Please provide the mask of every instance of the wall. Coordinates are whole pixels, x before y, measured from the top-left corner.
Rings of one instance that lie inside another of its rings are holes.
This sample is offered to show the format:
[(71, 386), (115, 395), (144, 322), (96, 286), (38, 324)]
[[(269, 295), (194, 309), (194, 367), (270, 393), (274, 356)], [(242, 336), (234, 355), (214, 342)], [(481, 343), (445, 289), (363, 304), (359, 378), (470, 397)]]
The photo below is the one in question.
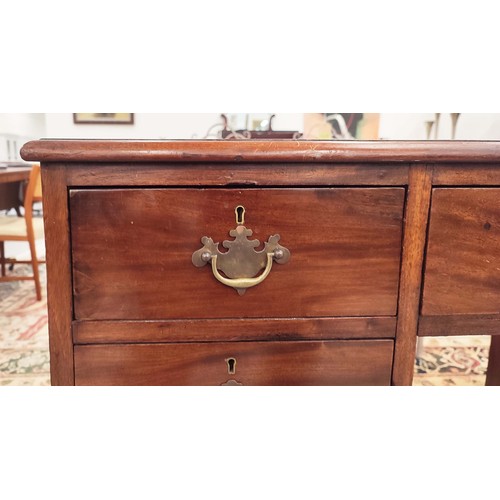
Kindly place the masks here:
[(0, 161), (22, 161), (19, 155), (19, 151), (22, 145), (29, 140), (41, 137), (45, 135), (45, 113), (0, 113)]
[[(204, 138), (210, 128), (217, 123), (222, 123), (219, 113), (184, 113), (180, 114), (154, 113), (135, 113), (133, 125), (114, 125), (74, 124), (72, 114), (68, 113), (59, 114), (50, 113), (46, 115), (46, 125), (45, 136), (52, 138), (104, 138), (117, 139), (121, 138), (150, 139), (188, 139), (195, 138), (200, 139)], [(277, 130), (302, 130), (303, 114), (285, 114), (277, 114), (273, 122), (273, 128)]]
[[(435, 113), (383, 113), (380, 118), (379, 133), (379, 137), (383, 139), (389, 139), (402, 140), (407, 139), (422, 140), (426, 139), (425, 121), (435, 121)], [(500, 140), (500, 114), (496, 113), (462, 113), (458, 120), (455, 139), (460, 140)], [(441, 113), (439, 121), (438, 134), (438, 139), (446, 140), (451, 138), (451, 119), (449, 113)], [(431, 139), (434, 139), (434, 127), (431, 132)]]
[[(156, 113), (135, 113), (135, 125), (74, 125), (71, 113), (0, 113), (0, 137), (20, 136), (27, 139), (45, 137), (60, 138), (141, 138), (158, 139), (163, 138), (176, 139), (203, 138), (211, 126), (220, 122), (220, 113), (192, 113), (178, 114)], [(434, 119), (434, 113), (382, 113), (380, 117), (379, 130), (379, 137), (385, 139), (409, 139), (422, 140), (426, 138), (424, 121)], [(465, 113), (459, 117), (456, 139), (487, 140), (500, 140), (500, 114), (496, 113), (483, 114)], [(304, 113), (277, 113), (272, 127), (277, 130), (304, 130)], [(438, 139), (449, 139), (451, 126), (449, 113), (441, 113)], [(5, 158), (0, 143), (0, 161)]]
[(0, 135), (17, 135), (37, 138), (43, 136), (45, 133), (45, 113), (0, 113)]

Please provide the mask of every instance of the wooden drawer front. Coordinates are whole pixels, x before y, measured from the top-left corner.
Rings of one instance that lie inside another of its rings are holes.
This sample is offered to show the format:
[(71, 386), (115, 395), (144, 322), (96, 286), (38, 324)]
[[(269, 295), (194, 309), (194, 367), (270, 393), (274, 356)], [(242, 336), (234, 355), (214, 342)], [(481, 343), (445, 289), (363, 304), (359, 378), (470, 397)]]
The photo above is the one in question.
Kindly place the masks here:
[(500, 314), (500, 188), (441, 188), (433, 190), (425, 274), (422, 315), (479, 314)]
[[(75, 319), (147, 319), (348, 316), (396, 315), (404, 193), (403, 188), (324, 188), (319, 189), (128, 189), (72, 190), (70, 199)], [(286, 265), (275, 264), (263, 283), (247, 290), (244, 296), (215, 280), (209, 265), (198, 269), (191, 262), (192, 253), (201, 248), (201, 237), (206, 236), (220, 242), (234, 239), (228, 234), (236, 225), (234, 209), (239, 205), (245, 206), (245, 226), (253, 231), (252, 237), (263, 243), (272, 235), (281, 234), (280, 243), (291, 251), (291, 259)]]
[[(372, 341), (269, 342), (211, 343), (179, 344), (97, 345), (75, 346), (75, 384), (80, 385), (221, 385), (230, 381), (245, 385), (389, 385), (390, 381), (393, 350), (393, 340), (376, 340)], [(228, 365), (234, 360), (234, 373), (230, 375)]]

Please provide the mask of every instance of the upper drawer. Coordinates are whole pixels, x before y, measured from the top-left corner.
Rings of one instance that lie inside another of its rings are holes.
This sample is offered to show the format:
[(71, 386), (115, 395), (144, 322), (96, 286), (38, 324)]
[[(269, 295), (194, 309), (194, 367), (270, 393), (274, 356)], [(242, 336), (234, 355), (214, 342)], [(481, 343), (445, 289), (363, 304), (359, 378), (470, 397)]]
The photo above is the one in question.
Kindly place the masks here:
[(427, 315), (482, 314), (500, 314), (500, 188), (439, 188), (433, 190), (428, 245), (427, 249), (422, 314)]
[[(404, 194), (404, 188), (242, 189), (105, 189), (71, 190), (70, 207), (75, 319), (154, 319), (268, 317), (363, 316), (396, 315)], [(241, 296), (232, 288), (219, 283), (214, 276), (210, 265), (198, 268), (192, 264), (192, 254), (202, 247), (201, 238), (206, 235), (222, 246), (222, 240), (234, 240), (228, 233), (236, 227), (235, 208), (240, 205), (245, 208), (245, 225), (262, 244), (275, 234), (280, 234), (280, 244), (290, 250), (291, 258), (285, 265), (274, 264), (267, 278)]]

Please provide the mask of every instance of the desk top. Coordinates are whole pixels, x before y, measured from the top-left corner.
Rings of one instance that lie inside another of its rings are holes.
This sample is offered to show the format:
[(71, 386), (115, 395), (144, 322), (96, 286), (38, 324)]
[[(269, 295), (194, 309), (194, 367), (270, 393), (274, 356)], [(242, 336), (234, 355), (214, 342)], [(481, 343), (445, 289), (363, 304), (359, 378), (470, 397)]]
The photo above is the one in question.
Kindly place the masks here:
[(396, 163), (451, 163), (455, 162), (488, 163), (500, 161), (500, 141), (331, 141), (281, 140), (175, 140), (59, 140), (43, 140), (27, 142), (21, 150), (21, 156), (24, 160), (42, 162), (74, 162), (78, 163), (93, 162), (163, 162), (186, 163), (211, 162), (234, 163), (348, 163), (371, 162)]
[(5, 183), (16, 182), (26, 180), (28, 180), (31, 171), (31, 167), (27, 166), (21, 167), (14, 167), (0, 168), (0, 183)]

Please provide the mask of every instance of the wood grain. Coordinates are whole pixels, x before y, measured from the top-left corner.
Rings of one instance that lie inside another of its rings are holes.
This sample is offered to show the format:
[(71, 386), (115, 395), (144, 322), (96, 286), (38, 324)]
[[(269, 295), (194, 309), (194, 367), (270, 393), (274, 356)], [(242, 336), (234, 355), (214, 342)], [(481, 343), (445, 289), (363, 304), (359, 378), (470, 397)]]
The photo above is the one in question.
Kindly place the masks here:
[(432, 166), (421, 165), (413, 167), (410, 172), (404, 227), (404, 236), (402, 254), (396, 337), (394, 363), (392, 381), (393, 385), (412, 385), (419, 309), (425, 241), (431, 193), (432, 173)]
[(500, 314), (500, 188), (437, 188), (433, 190), (422, 309), (422, 315), (485, 314)]
[(410, 162), (423, 163), (472, 161), (476, 163), (493, 162), (500, 160), (500, 142), (456, 141), (313, 141), (291, 140), (196, 141), (188, 140), (175, 141), (113, 140), (43, 140), (27, 142), (21, 150), (21, 157), (26, 160), (58, 162), (156, 162), (161, 161), (184, 162), (203, 162), (210, 161), (236, 163), (243, 162), (352, 162)]
[(47, 292), (50, 358), (51, 380), (51, 385), (74, 385), (73, 346), (71, 331), (71, 323), (73, 314), (69, 230), (68, 199), (64, 168), (48, 168), (42, 164), (43, 205), (47, 272)]
[[(71, 212), (75, 318), (92, 320), (239, 318), (343, 316), (388, 316), (396, 314), (404, 193), (402, 188), (347, 188), (343, 189), (127, 189), (71, 190)], [(270, 275), (264, 282), (239, 296), (235, 290), (216, 281), (209, 266), (195, 268), (191, 261), (191, 254), (202, 247), (201, 238), (207, 236), (219, 241), (232, 239), (228, 234), (236, 225), (234, 210), (239, 204), (246, 208), (245, 225), (261, 243), (276, 233), (281, 236), (280, 243), (291, 251), (291, 260), (285, 265), (274, 264)]]
[(73, 339), (76, 344), (101, 343), (164, 342), (187, 342), (273, 340), (305, 340), (395, 338), (396, 317), (351, 318), (283, 318), (211, 320), (135, 321), (73, 321)]
[[(278, 342), (246, 342), (179, 344), (135, 344), (75, 346), (75, 379), (77, 385), (220, 385), (232, 380), (245, 385), (389, 385), (394, 341), (386, 340), (368, 341)], [(236, 359), (235, 374), (229, 374), (226, 360), (230, 358)]]
[(475, 164), (445, 165), (436, 165), (433, 174), (433, 186), (445, 185), (452, 186), (478, 186), (483, 185), (496, 186), (500, 185), (500, 169), (498, 163), (494, 164), (478, 165)]
[(454, 336), (465, 335), (500, 335), (500, 315), (453, 315), (449, 316), (421, 316), (419, 322), (419, 330), (418, 334), (421, 336), (446, 336), (450, 335)]
[(189, 163), (103, 164), (95, 163), (71, 164), (67, 165), (68, 184), (76, 187), (93, 186), (213, 186), (226, 187), (291, 186), (348, 185), (361, 186), (365, 185), (400, 186), (408, 184), (408, 164), (401, 165), (345, 163), (328, 164), (286, 163), (265, 164), (247, 163), (242, 164), (210, 163)]

